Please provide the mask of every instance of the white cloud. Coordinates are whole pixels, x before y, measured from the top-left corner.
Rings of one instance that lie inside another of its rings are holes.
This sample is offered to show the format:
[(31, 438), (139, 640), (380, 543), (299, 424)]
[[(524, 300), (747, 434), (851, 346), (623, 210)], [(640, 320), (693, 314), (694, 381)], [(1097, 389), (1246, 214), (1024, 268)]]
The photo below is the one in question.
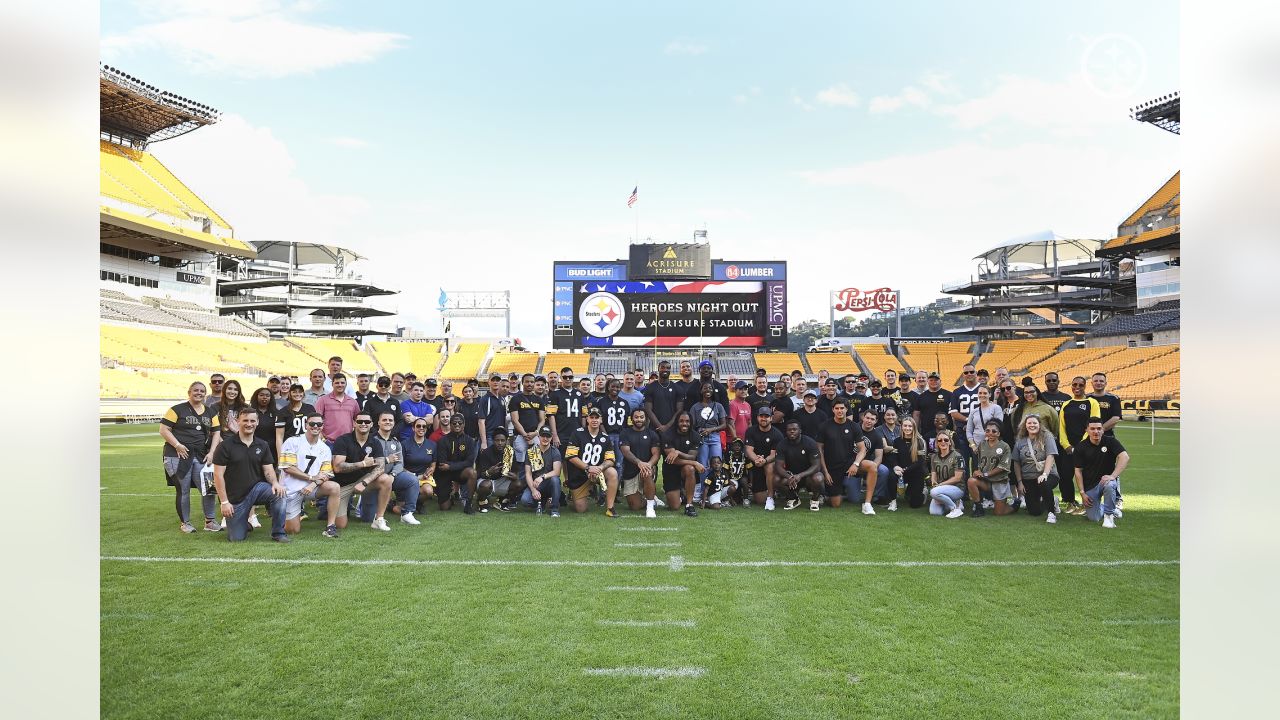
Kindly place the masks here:
[(364, 149), (369, 147), (370, 143), (366, 140), (361, 138), (345, 136), (334, 136), (327, 139), (330, 144), (347, 149)]
[(198, 0), (181, 0), (171, 3), (149, 1), (142, 3), (143, 14), (156, 19), (119, 34), (106, 36), (100, 41), (103, 58), (113, 62), (135, 51), (157, 48), (197, 72), (246, 78), (285, 76), (312, 72), (348, 64), (369, 62), (402, 45), (407, 37), (398, 33), (356, 30), (307, 22), (301, 16), (312, 9), (309, 3), (286, 4), (269, 0), (234, 0), (230, 2), (206, 2)]
[(219, 122), (198, 132), (154, 145), (150, 150), (194, 191), (235, 228), (237, 237), (243, 240), (292, 240), (348, 244), (359, 219), (366, 214), (370, 204), (362, 197), (349, 194), (325, 194), (312, 189), (296, 172), (296, 163), (286, 144), (268, 128), (255, 126), (237, 114), (224, 114)]
[(903, 88), (899, 94), (891, 96), (877, 96), (872, 99), (869, 106), (870, 112), (874, 114), (893, 112), (905, 106), (926, 107), (930, 104), (931, 100), (925, 92), (913, 86), (908, 86)]
[(860, 102), (860, 98), (853, 90), (843, 83), (839, 83), (822, 90), (816, 94), (816, 101), (827, 106), (856, 107)]
[(689, 55), (693, 56), (705, 54), (709, 48), (703, 44), (687, 41), (673, 40), (666, 45), (663, 50), (664, 54), (669, 55)]
[(1049, 81), (1013, 75), (1000, 77), (987, 94), (951, 104), (937, 106), (938, 112), (953, 119), (959, 128), (970, 129), (1006, 122), (1035, 128), (1050, 129), (1062, 134), (1073, 135), (1084, 134), (1097, 127), (1114, 125), (1116, 118), (1127, 117), (1127, 101), (1107, 97), (1095, 92), (1081, 76), (1075, 74), (1063, 81)]
[(810, 104), (797, 94), (793, 93), (791, 99), (793, 104), (801, 108), (806, 111), (811, 111), (815, 109), (813, 105)]

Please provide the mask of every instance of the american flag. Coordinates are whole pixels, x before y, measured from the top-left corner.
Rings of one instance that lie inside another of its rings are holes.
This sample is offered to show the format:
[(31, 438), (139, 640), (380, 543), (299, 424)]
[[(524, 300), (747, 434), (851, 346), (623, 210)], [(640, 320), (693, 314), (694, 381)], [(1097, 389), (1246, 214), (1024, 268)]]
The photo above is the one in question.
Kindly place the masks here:
[(630, 196), (627, 202), (627, 206), (630, 208), (637, 202), (638, 198), (638, 186), (636, 186)]

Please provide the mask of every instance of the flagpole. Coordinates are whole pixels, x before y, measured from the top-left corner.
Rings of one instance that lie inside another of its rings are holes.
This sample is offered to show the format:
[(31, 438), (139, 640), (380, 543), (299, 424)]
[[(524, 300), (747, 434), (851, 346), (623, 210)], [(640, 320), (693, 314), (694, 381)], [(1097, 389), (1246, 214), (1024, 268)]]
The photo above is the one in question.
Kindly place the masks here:
[(633, 205), (635, 224), (635, 238), (634, 242), (638, 244), (640, 242), (639, 233), (638, 206), (638, 180), (634, 186), (636, 188), (635, 192), (637, 197), (636, 201)]

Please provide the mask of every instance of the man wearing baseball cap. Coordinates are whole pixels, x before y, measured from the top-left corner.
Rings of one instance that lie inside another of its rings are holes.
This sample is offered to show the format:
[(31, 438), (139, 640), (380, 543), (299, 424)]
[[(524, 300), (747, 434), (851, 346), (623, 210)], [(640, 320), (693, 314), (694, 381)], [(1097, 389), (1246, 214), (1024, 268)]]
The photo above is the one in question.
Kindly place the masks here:
[(691, 408), (701, 401), (701, 389), (704, 384), (709, 384), (713, 387), (712, 399), (720, 403), (727, 408), (729, 401), (728, 392), (723, 384), (713, 379), (713, 363), (709, 360), (703, 360), (698, 365), (699, 377), (688, 383), (688, 388), (686, 393), (684, 407)]
[(765, 510), (770, 511), (774, 510), (774, 462), (783, 439), (782, 433), (772, 426), (773, 410), (768, 406), (761, 406), (756, 412), (756, 424), (749, 429), (745, 436), (745, 453), (752, 466), (750, 474), (752, 498), (753, 502), (764, 504)]
[(803, 404), (793, 415), (790, 421), (798, 423), (802, 435), (816, 442), (819, 436), (821, 427), (832, 420), (830, 416), (818, 409), (818, 393), (814, 388), (803, 391), (802, 398)]

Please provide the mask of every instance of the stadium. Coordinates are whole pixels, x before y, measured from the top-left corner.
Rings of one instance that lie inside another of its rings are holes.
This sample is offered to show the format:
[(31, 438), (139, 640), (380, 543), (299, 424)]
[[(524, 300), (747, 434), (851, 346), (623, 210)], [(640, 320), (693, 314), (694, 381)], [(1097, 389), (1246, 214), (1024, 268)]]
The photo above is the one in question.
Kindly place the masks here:
[[(154, 145), (219, 122), (220, 112), (104, 64), (100, 67), (100, 160), (101, 684), (103, 717), (186, 716), (192, 707), (239, 706), (245, 715), (422, 713), (447, 717), (640, 716), (828, 717), (899, 714), (909, 706), (931, 715), (989, 714), (992, 708), (974, 700), (1000, 687), (1006, 715), (1168, 717), (1178, 710), (1179, 175), (1121, 198), (1113, 237), (1066, 238), (1049, 230), (976, 248), (969, 278), (938, 283), (944, 323), (934, 336), (844, 337), (832, 352), (810, 351), (791, 342), (790, 300), (815, 289), (788, 284), (788, 261), (739, 257), (731, 241), (622, 242), (598, 256), (555, 261), (543, 306), (513, 308), (508, 289), (442, 288), (440, 333), (402, 326), (393, 304), (398, 290), (374, 281), (364, 268), (386, 260), (333, 244), (248, 239), (152, 153)], [(919, 508), (861, 517), (856, 507), (769, 514), (753, 503), (684, 517), (677, 512), (564, 515), (553, 528), (531, 507), (476, 516), (419, 504), (422, 525), (377, 534), (356, 516), (337, 542), (321, 539), (320, 509), (309, 505), (302, 530), (286, 548), (267, 544), (268, 518), (242, 543), (228, 544), (225, 531), (179, 535), (160, 457), (160, 422), (194, 383), (219, 375), (251, 394), (275, 381), (302, 383), (337, 356), (347, 378), (405, 376), (488, 392), (490, 378), (570, 372), (577, 378), (652, 378), (665, 363), (729, 383), (798, 376), (819, 391), (827, 378), (935, 375), (945, 389), (960, 387), (967, 365), (1042, 387), (1044, 378), (1102, 375), (1122, 406), (1115, 433), (1134, 458), (1124, 477), (1123, 539), (1064, 511), (1052, 534), (1028, 514), (948, 525)], [(531, 349), (517, 337), (468, 334), (471, 318), (511, 319), (513, 313), (534, 313), (551, 325), (551, 346)], [(1133, 120), (1178, 134), (1179, 97), (1174, 93), (1133, 109)], [(230, 643), (245, 664), (271, 669), (242, 677), (225, 674), (221, 654)], [(777, 668), (771, 682), (761, 682), (760, 665)], [(1053, 608), (1049, 616), (1012, 609)], [(1083, 620), (1060, 620), (1087, 607)]]

